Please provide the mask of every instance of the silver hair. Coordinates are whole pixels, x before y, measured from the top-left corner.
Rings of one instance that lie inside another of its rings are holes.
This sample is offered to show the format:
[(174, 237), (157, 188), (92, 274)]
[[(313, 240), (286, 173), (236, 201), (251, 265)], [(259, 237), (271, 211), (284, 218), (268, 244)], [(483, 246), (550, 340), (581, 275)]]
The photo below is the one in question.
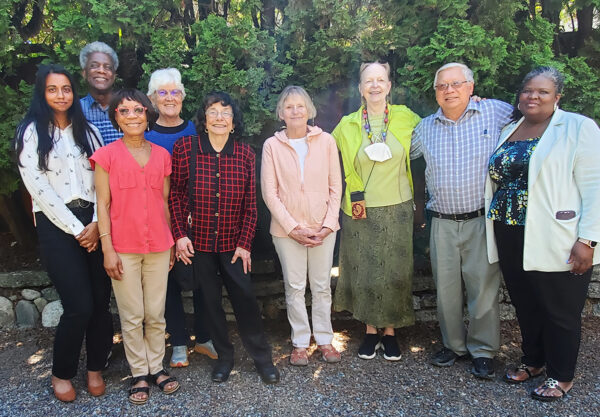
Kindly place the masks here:
[(181, 74), (178, 69), (172, 68), (166, 68), (164, 69), (158, 69), (152, 73), (148, 85), (148, 91), (147, 95), (150, 96), (163, 86), (170, 83), (174, 83), (182, 92), (182, 98), (185, 98), (185, 91), (184, 86), (181, 81)]
[(441, 67), (436, 71), (433, 83), (434, 88), (437, 83), (438, 75), (440, 72), (450, 68), (459, 67), (462, 71), (466, 81), (474, 82), (473, 73), (469, 67), (464, 64), (456, 62), (452, 62), (446, 64)]
[(312, 100), (309, 95), (304, 88), (299, 86), (295, 86), (291, 85), (284, 88), (284, 90), (280, 93), (277, 104), (276, 109), (276, 115), (280, 120), (284, 120), (282, 116), (285, 102), (291, 95), (298, 95), (304, 99), (305, 105), (307, 109), (309, 119), (313, 119), (318, 114)]
[(363, 73), (366, 69), (372, 65), (379, 65), (383, 67), (386, 71), (387, 76), (389, 81), (390, 79), (391, 81), (391, 68), (389, 64), (390, 63), (384, 62), (375, 61), (373, 62), (365, 62), (360, 65), (359, 74), (360, 81), (362, 81), (362, 77)]
[(111, 58), (115, 72), (119, 65), (119, 61), (118, 57), (116, 53), (110, 46), (103, 42), (96, 41), (86, 45), (80, 52), (79, 59), (81, 68), (85, 70), (89, 55), (93, 53), (103, 53), (107, 55)]
[(553, 82), (557, 94), (562, 94), (565, 79), (561, 72), (559, 72), (556, 68), (548, 66), (541, 66), (536, 68), (531, 71), (525, 76), (519, 89), (519, 93), (523, 90), (525, 85), (532, 79), (538, 76), (543, 76), (549, 79)]

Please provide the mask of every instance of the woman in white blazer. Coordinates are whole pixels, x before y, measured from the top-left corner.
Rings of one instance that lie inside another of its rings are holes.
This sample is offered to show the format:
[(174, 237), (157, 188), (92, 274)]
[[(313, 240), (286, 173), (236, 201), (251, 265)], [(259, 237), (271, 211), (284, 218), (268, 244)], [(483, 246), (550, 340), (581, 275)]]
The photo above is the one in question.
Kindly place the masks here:
[(489, 262), (499, 262), (521, 328), (523, 357), (521, 365), (507, 371), (504, 380), (515, 385), (542, 374), (545, 366), (547, 379), (531, 393), (532, 398), (543, 401), (554, 401), (563, 398), (572, 387), (581, 334), (581, 316), (592, 272), (592, 265), (600, 262), (600, 255), (593, 250), (600, 239), (600, 166), (597, 159), (600, 154), (600, 130), (594, 121), (581, 115), (557, 109), (565, 79), (555, 68), (539, 67), (527, 74), (519, 92), (513, 122), (502, 133), (496, 150), (490, 160), (485, 195)]

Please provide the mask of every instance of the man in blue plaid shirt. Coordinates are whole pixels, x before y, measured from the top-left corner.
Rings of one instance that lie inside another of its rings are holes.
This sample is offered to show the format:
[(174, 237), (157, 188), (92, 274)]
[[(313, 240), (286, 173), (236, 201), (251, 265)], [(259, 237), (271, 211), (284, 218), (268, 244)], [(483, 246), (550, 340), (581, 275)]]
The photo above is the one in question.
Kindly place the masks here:
[(84, 114), (88, 121), (95, 125), (101, 133), (105, 146), (123, 136), (112, 126), (108, 116), (108, 108), (119, 63), (117, 55), (111, 47), (102, 42), (94, 42), (87, 45), (81, 50), (79, 59), (82, 70), (82, 74), (88, 85), (89, 94), (80, 100)]
[[(432, 218), (430, 244), (432, 269), (437, 291), (437, 309), (444, 347), (432, 357), (431, 363), (437, 366), (452, 366), (456, 359), (471, 355), (473, 363), (472, 374), (478, 378), (490, 379), (494, 377), (494, 358), (499, 348), (499, 312), (498, 297), (500, 274), (498, 264), (489, 264), (486, 246), (484, 202), (484, 185), (489, 159), (496, 146), (501, 129), (511, 120), (512, 106), (501, 101), (490, 99), (477, 102), (470, 99), (474, 88), (473, 72), (466, 66), (458, 63), (448, 63), (436, 71), (434, 86), (437, 101), (440, 107), (436, 113), (425, 118), (414, 130), (410, 158), (423, 156), (427, 164), (425, 174), (429, 198), (426, 207)], [(466, 292), (469, 321), (468, 331), (463, 319), (463, 281)]]

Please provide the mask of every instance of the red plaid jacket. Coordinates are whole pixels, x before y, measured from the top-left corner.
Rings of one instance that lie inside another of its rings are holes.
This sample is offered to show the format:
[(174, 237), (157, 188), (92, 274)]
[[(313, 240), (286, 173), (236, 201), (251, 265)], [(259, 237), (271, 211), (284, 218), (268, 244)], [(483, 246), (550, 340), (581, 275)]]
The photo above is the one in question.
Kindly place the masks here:
[(230, 138), (221, 152), (216, 152), (203, 132), (199, 137), (199, 148), (197, 153), (196, 176), (193, 188), (193, 194), (195, 199), (192, 217), (191, 236), (188, 232), (187, 220), (189, 212), (188, 195), (189, 165), (191, 150), (191, 137), (182, 137), (175, 144), (173, 150), (171, 185), (169, 204), (174, 240), (187, 236), (191, 239), (195, 250), (205, 252), (223, 252), (232, 251), (239, 247), (250, 251), (257, 221), (255, 171), (255, 154), (248, 144), (240, 143)]

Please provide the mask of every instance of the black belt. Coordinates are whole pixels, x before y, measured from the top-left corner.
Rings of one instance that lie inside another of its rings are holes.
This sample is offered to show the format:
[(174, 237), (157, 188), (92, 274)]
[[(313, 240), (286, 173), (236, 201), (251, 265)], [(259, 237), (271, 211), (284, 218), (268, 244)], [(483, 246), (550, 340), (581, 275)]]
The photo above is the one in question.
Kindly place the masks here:
[(80, 199), (76, 199), (66, 203), (67, 207), (71, 209), (74, 208), (87, 208), (93, 205), (93, 203), (86, 200)]
[(458, 221), (464, 221), (479, 217), (484, 215), (484, 208), (471, 212), (467, 213), (455, 214), (445, 214), (437, 212), (430, 210), (428, 210), (430, 214), (434, 217), (442, 219)]

